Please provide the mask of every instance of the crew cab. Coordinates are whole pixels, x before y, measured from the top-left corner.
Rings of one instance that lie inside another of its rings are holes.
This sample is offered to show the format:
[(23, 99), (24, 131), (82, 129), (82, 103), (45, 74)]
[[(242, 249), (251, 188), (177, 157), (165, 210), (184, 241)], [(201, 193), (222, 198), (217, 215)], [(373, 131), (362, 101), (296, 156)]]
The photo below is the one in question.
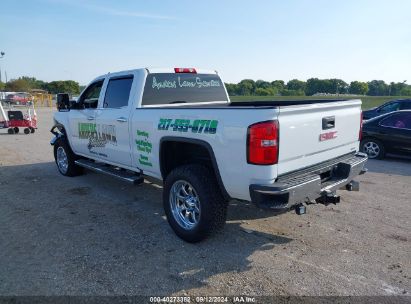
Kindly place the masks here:
[(178, 236), (189, 242), (199, 241), (223, 227), (226, 219), (228, 200), (233, 199), (251, 201), (260, 207), (282, 212), (293, 209), (300, 213), (305, 213), (305, 204), (317, 201), (326, 203), (339, 201), (336, 189), (358, 190), (358, 183), (353, 180), (357, 175), (365, 172), (366, 154), (358, 152), (361, 133), (361, 100), (331, 100), (231, 102), (222, 80), (216, 71), (187, 68), (161, 69), (143, 68), (98, 76), (84, 89), (77, 101), (69, 101), (66, 94), (59, 94), (52, 132), (55, 136), (51, 141), (58, 170), (65, 176), (74, 176), (80, 174), (84, 168), (111, 175), (126, 181), (139, 184), (146, 178), (158, 180), (163, 184), (163, 203), (168, 222)]

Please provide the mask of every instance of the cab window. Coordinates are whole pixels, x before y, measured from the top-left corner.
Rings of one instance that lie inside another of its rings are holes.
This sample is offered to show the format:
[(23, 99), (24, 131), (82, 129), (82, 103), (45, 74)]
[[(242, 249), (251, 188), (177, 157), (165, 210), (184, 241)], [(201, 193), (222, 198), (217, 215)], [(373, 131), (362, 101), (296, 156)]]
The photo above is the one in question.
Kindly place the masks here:
[(103, 84), (104, 80), (99, 80), (99, 81), (92, 83), (84, 92), (79, 99), (78, 103), (84, 107), (85, 108), (97, 108), (98, 101), (99, 97)]
[(147, 76), (142, 101), (142, 105), (147, 106), (180, 103), (196, 103), (222, 101), (229, 101), (223, 83), (217, 74), (203, 74), (181, 73), (152, 73)]
[(133, 80), (133, 76), (122, 77), (114, 78), (110, 79), (106, 90), (105, 97), (103, 105), (104, 108), (119, 108), (127, 106), (128, 104), (131, 88)]

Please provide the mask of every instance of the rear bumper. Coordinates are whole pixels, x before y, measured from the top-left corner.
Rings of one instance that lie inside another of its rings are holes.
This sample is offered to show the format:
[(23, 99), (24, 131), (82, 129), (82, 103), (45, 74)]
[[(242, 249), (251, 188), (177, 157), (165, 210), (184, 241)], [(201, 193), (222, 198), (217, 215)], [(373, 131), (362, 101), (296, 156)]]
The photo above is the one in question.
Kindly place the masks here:
[(254, 184), (250, 185), (249, 189), (252, 202), (261, 208), (265, 208), (277, 210), (284, 210), (289, 209), (298, 204), (314, 200), (330, 194), (350, 183), (357, 175), (365, 173), (364, 166), (367, 160), (367, 155), (363, 153), (346, 155), (296, 172), (293, 172), (279, 177), (275, 183), (263, 185), (261, 184)]

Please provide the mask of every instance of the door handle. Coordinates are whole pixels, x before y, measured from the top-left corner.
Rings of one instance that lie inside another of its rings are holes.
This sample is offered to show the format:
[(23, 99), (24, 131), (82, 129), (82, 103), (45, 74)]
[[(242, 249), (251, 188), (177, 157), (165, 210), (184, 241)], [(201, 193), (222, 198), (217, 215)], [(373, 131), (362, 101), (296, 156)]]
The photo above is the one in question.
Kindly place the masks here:
[(88, 115), (87, 120), (94, 120), (94, 117), (93, 116), (89, 116)]
[(123, 117), (120, 117), (116, 119), (118, 122), (127, 122), (127, 118)]
[(330, 129), (335, 127), (335, 116), (328, 116), (330, 117), (326, 117), (322, 118), (322, 129), (325, 130)]

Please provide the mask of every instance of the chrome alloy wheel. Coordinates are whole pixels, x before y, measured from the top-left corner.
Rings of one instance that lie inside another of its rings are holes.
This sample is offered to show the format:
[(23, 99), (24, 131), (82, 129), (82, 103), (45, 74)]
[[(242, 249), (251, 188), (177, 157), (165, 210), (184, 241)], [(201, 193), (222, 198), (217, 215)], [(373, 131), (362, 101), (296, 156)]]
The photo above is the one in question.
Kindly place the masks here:
[(381, 150), (378, 144), (377, 144), (374, 142), (370, 141), (364, 144), (364, 152), (368, 154), (369, 158), (376, 158), (380, 154)]
[(169, 201), (172, 213), (174, 218), (181, 227), (186, 230), (190, 230), (196, 227), (199, 222), (201, 210), (200, 205), (200, 201), (197, 194), (195, 190), (190, 183), (182, 180), (178, 180), (171, 186), (169, 197)]
[(68, 160), (67, 155), (63, 147), (59, 146), (56, 153), (56, 159), (57, 165), (60, 171), (64, 174), (66, 174), (68, 169)]

